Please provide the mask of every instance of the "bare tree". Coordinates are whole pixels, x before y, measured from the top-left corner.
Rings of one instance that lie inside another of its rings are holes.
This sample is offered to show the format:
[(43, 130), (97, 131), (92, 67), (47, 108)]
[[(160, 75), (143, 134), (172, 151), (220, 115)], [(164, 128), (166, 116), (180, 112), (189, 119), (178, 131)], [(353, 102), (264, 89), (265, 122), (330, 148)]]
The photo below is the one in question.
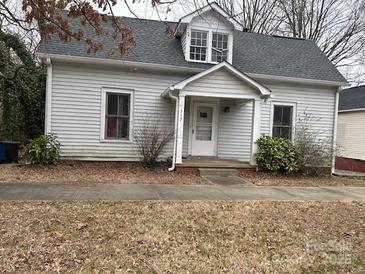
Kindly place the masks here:
[(240, 20), (250, 31), (259, 33), (280, 35), (292, 37), (310, 39), (317, 43), (320, 48), (333, 63), (337, 66), (350, 66), (354, 64), (358, 64), (361, 59), (359, 54), (365, 45), (365, 1), (363, 0), (262, 0), (220, 0), (219, 3), (231, 14)]
[(350, 0), (346, 1), (340, 0), (279, 0), (279, 6), (283, 14), (280, 32), (284, 35), (301, 38), (310, 39), (316, 42), (329, 59), (337, 66), (341, 66), (350, 65), (354, 62), (358, 62), (358, 56), (365, 44), (365, 23), (364, 19), (365, 13), (365, 0)]
[(18, 8), (21, 6), (21, 0), (5, 0), (2, 2), (0, 2), (0, 30), (7, 33), (16, 33), (20, 38), (26, 45), (29, 51), (34, 53), (38, 45), (40, 38), (36, 22), (27, 23), (25, 19), (24, 14), (21, 9)]
[(240, 1), (234, 0), (219, 0), (218, 3), (233, 16), (241, 22), (249, 31), (259, 33), (267, 34), (271, 34), (276, 33), (281, 22), (279, 9), (278, 0), (244, 0)]
[(162, 119), (152, 116), (146, 115), (142, 117), (141, 121), (143, 121), (141, 126), (135, 130), (135, 139), (137, 151), (140, 157), (143, 164), (147, 167), (154, 167), (157, 163), (161, 154), (168, 143), (170, 142), (174, 135), (174, 130), (169, 127), (161, 127), (161, 123)]

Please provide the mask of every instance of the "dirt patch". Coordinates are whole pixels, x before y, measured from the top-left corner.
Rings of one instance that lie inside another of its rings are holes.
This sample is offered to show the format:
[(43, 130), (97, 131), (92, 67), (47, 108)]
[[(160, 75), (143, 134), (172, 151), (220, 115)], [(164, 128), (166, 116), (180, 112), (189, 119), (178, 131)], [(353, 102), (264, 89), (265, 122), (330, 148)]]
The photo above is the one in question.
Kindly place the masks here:
[(266, 173), (258, 172), (253, 174), (247, 174), (241, 175), (244, 179), (258, 186), (297, 186), (301, 187), (324, 186), (348, 186), (365, 187), (365, 180), (348, 178), (343, 177), (331, 176), (327, 176), (315, 177), (300, 175), (278, 175)]
[(183, 174), (179, 174), (167, 171), (167, 166), (161, 166), (152, 170), (144, 167), (139, 163), (113, 162), (93, 162), (71, 161), (64, 161), (55, 166), (38, 166), (26, 165), (6, 164), (0, 165), (0, 183), (51, 183), (74, 184), (97, 184), (101, 183), (126, 184), (132, 183), (159, 184), (183, 184), (187, 185), (196, 184), (207, 184), (206, 180), (198, 176)]
[(0, 203), (0, 265), (3, 272), (61, 272), (181, 273), (363, 273), (365, 265), (364, 212), (365, 203), (275, 202), (247, 202), (243, 203), (217, 202), (186, 203), (158, 202), (94, 203), (77, 202), (73, 203)]

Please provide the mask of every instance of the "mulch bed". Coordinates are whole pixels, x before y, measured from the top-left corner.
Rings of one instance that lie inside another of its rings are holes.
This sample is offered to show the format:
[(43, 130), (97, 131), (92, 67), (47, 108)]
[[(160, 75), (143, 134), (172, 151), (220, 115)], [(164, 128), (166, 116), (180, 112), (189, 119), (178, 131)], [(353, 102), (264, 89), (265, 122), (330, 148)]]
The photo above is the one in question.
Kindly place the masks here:
[(359, 179), (341, 177), (326, 175), (324, 175), (317, 177), (302, 175), (277, 175), (270, 173), (260, 172), (251, 174), (247, 174), (241, 175), (244, 179), (258, 186), (291, 186), (304, 187), (327, 186), (348, 186), (365, 187), (365, 180)]
[(131, 163), (121, 162), (97, 162), (75, 161), (63, 161), (55, 166), (38, 166), (28, 165), (6, 164), (0, 165), (0, 183), (51, 183), (74, 184), (97, 184), (101, 183), (118, 184), (140, 183), (153, 184), (184, 184), (188, 185), (195, 184), (207, 184), (207, 181), (198, 176), (186, 174), (178, 174), (174, 172), (168, 172), (166, 164), (159, 166), (153, 169), (145, 168), (139, 163), (135, 162)]

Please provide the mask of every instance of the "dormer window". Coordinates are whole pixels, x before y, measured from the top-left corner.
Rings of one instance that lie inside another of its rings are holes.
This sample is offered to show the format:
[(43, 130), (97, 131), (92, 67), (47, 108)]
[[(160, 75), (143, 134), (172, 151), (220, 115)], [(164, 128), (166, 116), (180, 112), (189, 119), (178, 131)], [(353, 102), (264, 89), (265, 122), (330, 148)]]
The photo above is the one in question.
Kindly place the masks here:
[(190, 58), (191, 60), (202, 61), (206, 61), (207, 59), (207, 46), (208, 32), (204, 31), (193, 30), (191, 31), (190, 52)]
[(209, 63), (216, 64), (225, 61), (232, 64), (233, 58), (233, 36), (236, 31), (243, 31), (244, 29), (242, 25), (217, 3), (212, 1), (212, 2), (182, 17), (179, 21), (175, 29), (175, 36), (180, 38), (183, 52), (186, 61), (204, 63)]
[(218, 62), (226, 61), (228, 57), (228, 34), (217, 33), (213, 33), (212, 36), (212, 62)]
[(233, 32), (229, 30), (223, 30), (218, 32), (217, 30), (211, 30), (207, 28), (197, 29), (199, 28), (188, 28), (186, 33), (185, 40), (187, 42), (182, 44), (186, 46), (185, 55), (186, 53), (186, 60), (194, 62), (209, 63), (214, 63), (214, 64), (226, 61), (232, 63)]

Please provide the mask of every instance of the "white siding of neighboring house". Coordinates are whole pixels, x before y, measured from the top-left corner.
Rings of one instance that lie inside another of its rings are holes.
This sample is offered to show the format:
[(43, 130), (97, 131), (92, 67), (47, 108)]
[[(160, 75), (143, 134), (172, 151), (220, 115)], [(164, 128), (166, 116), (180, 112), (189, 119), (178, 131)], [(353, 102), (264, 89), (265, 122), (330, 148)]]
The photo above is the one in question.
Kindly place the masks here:
[(351, 112), (340, 112), (338, 116), (338, 121), (337, 142), (339, 147), (338, 150), (338, 155), (343, 157), (356, 159), (365, 160), (365, 111), (355, 111)]

